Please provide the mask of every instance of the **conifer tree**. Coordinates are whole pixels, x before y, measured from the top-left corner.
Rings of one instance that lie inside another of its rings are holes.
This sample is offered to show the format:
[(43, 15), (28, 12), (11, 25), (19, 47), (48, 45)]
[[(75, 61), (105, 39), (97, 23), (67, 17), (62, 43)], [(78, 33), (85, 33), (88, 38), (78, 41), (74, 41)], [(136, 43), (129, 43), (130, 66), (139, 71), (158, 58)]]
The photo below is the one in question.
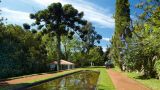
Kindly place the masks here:
[(123, 62), (122, 60), (123, 48), (127, 47), (125, 45), (126, 41), (125, 39), (129, 37), (131, 37), (130, 24), (130, 9), (129, 7), (130, 5), (128, 0), (116, 0), (116, 5), (115, 20), (115, 31), (114, 35), (112, 39), (112, 49), (111, 47), (112, 51), (111, 49), (112, 53), (112, 59), (113, 59), (117, 62), (121, 69), (122, 69), (122, 66)]

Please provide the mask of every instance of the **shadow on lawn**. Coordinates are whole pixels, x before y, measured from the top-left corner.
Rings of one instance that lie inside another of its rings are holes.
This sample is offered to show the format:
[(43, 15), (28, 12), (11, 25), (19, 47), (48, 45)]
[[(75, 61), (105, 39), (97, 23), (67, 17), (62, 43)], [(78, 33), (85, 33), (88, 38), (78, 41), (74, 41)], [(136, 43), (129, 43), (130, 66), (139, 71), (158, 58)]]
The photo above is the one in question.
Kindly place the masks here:
[(145, 80), (149, 79), (154, 78), (154, 77), (143, 75), (137, 75), (139, 76), (135, 76), (132, 78), (143, 80)]
[(132, 78), (144, 80), (149, 79), (147, 78), (142, 75), (140, 76), (136, 76)]

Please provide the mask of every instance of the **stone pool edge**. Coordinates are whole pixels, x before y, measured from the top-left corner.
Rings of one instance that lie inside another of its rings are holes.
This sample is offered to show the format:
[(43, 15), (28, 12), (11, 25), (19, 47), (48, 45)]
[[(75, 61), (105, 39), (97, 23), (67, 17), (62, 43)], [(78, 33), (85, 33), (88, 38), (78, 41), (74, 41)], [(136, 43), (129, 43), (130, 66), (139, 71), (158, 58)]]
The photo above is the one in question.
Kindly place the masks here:
[(53, 77), (47, 79), (34, 82), (24, 86), (15, 88), (11, 90), (24, 90), (30, 87), (38, 85), (49, 81), (54, 80), (58, 78), (59, 78), (73, 74), (83, 71), (84, 70), (80, 70), (76, 71), (68, 73), (61, 75), (60, 75)]

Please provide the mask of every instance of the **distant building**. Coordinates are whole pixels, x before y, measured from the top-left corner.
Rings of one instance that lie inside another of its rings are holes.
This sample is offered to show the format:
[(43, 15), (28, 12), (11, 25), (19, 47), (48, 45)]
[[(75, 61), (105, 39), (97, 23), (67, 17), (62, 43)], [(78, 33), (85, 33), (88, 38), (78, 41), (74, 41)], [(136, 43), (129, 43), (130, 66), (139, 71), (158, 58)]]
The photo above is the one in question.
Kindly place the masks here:
[[(75, 68), (75, 64), (65, 60), (60, 60), (61, 68), (63, 70), (67, 70)], [(50, 68), (51, 70), (55, 70), (56, 71), (57, 70), (57, 66), (58, 62), (56, 61), (52, 61), (54, 62), (50, 63)]]

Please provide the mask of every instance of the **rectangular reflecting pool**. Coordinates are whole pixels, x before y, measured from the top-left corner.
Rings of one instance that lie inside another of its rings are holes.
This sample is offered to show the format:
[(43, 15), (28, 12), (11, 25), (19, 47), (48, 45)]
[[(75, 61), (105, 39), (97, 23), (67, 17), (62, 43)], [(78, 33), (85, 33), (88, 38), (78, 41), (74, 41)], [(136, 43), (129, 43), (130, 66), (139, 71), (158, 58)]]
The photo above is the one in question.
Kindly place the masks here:
[(94, 71), (86, 70), (85, 71), (81, 71), (70, 75), (55, 79), (41, 84), (31, 87), (30, 87), (25, 90), (96, 90), (96, 87), (98, 79), (100, 73), (98, 71)]

